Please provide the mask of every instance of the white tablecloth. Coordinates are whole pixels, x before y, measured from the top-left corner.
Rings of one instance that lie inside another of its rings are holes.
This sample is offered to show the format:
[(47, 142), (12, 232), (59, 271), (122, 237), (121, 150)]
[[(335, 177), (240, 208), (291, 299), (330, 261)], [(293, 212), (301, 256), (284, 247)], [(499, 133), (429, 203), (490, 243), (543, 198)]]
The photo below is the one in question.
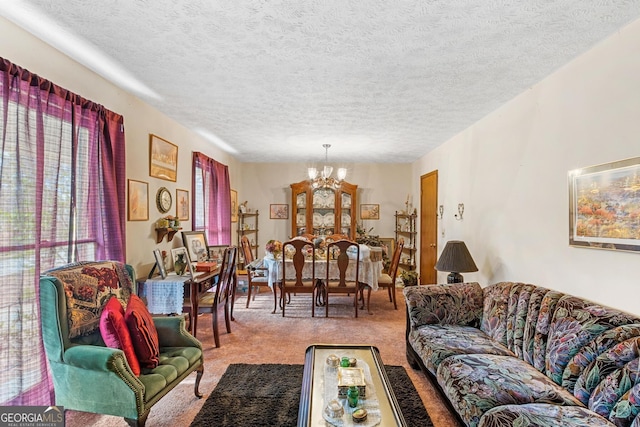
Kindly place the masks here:
[[(374, 290), (378, 290), (378, 279), (381, 274), (383, 267), (382, 261), (371, 261), (368, 259), (359, 261), (359, 281), (367, 284)], [(274, 283), (282, 279), (282, 260), (277, 260), (272, 257), (266, 256), (263, 261), (269, 272), (269, 285), (272, 289)], [(327, 276), (327, 260), (316, 260), (315, 265), (315, 278), (324, 280)], [(288, 259), (283, 262), (287, 262), (286, 271), (288, 280), (295, 279), (295, 271), (292, 260)], [(336, 261), (332, 260), (329, 264), (330, 279), (337, 279), (339, 273)], [(312, 264), (312, 260), (306, 261), (303, 272), (303, 278), (307, 279), (311, 278)], [(355, 276), (355, 265), (351, 263), (348, 268), (346, 276), (347, 280), (354, 280)]]
[(141, 296), (146, 298), (149, 312), (155, 314), (170, 314), (174, 313), (181, 314), (182, 312), (184, 296), (184, 282), (190, 279), (190, 275), (180, 276), (170, 272), (164, 280), (159, 277), (151, 279), (147, 279), (141, 292)]

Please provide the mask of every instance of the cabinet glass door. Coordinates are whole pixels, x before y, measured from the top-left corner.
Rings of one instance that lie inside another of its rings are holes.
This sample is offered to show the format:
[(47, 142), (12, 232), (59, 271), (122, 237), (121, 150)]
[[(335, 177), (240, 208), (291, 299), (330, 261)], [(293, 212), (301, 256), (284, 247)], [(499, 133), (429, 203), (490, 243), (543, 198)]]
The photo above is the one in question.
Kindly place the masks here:
[(354, 211), (352, 201), (352, 197), (350, 193), (345, 192), (341, 192), (340, 196), (341, 204), (340, 232), (341, 234), (345, 234), (351, 237), (352, 233), (351, 227), (352, 221), (352, 216)]
[(313, 190), (313, 215), (312, 219), (313, 229), (313, 234), (319, 236), (329, 235), (334, 233), (335, 223), (335, 191), (329, 188), (321, 188)]
[(301, 191), (294, 194), (294, 197), (296, 205), (294, 211), (296, 215), (292, 218), (295, 222), (296, 226), (296, 231), (295, 235), (299, 236), (300, 235), (307, 233), (306, 215), (307, 211), (307, 195), (305, 191)]

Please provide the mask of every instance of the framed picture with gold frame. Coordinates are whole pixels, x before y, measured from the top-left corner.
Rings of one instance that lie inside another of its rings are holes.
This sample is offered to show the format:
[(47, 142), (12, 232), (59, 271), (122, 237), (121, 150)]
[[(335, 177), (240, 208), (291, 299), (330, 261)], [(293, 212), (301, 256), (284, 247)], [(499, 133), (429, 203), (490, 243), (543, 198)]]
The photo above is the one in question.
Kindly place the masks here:
[(128, 179), (128, 221), (149, 221), (149, 206), (148, 183), (131, 179)]
[(360, 204), (360, 218), (363, 220), (380, 220), (379, 212), (380, 214), (380, 204)]
[(230, 190), (231, 192), (231, 222), (235, 224), (238, 220), (238, 195), (236, 190)]
[(176, 182), (177, 178), (178, 150), (178, 146), (164, 139), (150, 133), (149, 176), (175, 182)]
[(289, 217), (288, 208), (288, 204), (270, 204), (270, 219), (288, 219)]

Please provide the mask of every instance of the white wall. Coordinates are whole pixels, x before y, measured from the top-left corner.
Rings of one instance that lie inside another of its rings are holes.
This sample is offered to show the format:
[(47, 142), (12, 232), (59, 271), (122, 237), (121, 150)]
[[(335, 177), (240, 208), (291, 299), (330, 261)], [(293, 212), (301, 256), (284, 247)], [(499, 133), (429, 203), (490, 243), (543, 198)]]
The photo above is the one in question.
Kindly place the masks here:
[[(248, 201), (248, 207), (260, 211), (259, 224), (259, 242), (262, 247), (271, 238), (283, 240), (291, 235), (291, 193), (290, 184), (299, 182), (306, 179), (306, 166), (298, 163), (243, 163), (238, 194), (239, 202)], [(371, 234), (376, 234), (382, 237), (394, 237), (394, 214), (396, 210), (404, 209), (404, 203), (410, 190), (411, 168), (405, 164), (362, 164), (357, 163), (347, 165), (348, 169), (346, 181), (358, 185), (357, 196), (357, 204), (380, 204), (380, 220), (369, 220), (362, 222), (366, 229), (373, 227)], [(279, 204), (288, 204), (290, 211), (289, 220), (281, 220), (269, 219), (269, 205), (274, 203)]]
[[(439, 172), (439, 201), (445, 208), (438, 243), (440, 251), (448, 240), (461, 239), (466, 242), (480, 270), (476, 273), (465, 273), (465, 279), (486, 285), (504, 280), (527, 282), (581, 296), (640, 315), (640, 254), (573, 247), (568, 246), (569, 227), (567, 173), (573, 169), (640, 156), (640, 21), (636, 21), (422, 158), (414, 164), (412, 184), (418, 186), (420, 176), (435, 169)], [(465, 203), (464, 221), (456, 221), (454, 216), (459, 202)], [(439, 283), (445, 281), (445, 274), (439, 272)]]
[[(237, 181), (240, 167), (235, 159), (202, 138), (197, 134), (179, 124), (135, 97), (125, 92), (10, 22), (0, 18), (0, 56), (73, 92), (100, 104), (124, 117), (127, 152), (127, 178), (149, 183), (149, 221), (135, 222), (127, 221), (126, 229), (127, 237), (127, 262), (133, 265), (138, 276), (146, 275), (153, 264), (152, 249), (168, 250), (173, 247), (181, 246), (181, 240), (178, 235), (168, 244), (166, 237), (161, 244), (156, 244), (154, 226), (155, 220), (168, 214), (162, 214), (156, 209), (155, 194), (162, 185), (170, 190), (174, 198), (174, 202), (170, 213), (175, 216), (175, 188), (188, 190), (191, 198), (191, 159), (193, 151), (200, 151), (222, 163), (229, 165), (232, 185)], [(179, 146), (177, 182), (173, 182), (149, 177), (149, 136), (151, 132)], [(191, 230), (191, 221), (182, 224), (184, 230)]]

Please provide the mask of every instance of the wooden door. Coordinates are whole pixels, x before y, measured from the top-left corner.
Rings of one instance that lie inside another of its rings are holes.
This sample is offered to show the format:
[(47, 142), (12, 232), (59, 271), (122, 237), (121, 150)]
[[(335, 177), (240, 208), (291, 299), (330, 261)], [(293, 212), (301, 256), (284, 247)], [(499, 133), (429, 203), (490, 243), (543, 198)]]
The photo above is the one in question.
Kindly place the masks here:
[(420, 276), (421, 284), (433, 284), (437, 283), (437, 273), (434, 267), (437, 261), (437, 214), (438, 192), (438, 172), (435, 170), (425, 175), (421, 176), (420, 203)]

